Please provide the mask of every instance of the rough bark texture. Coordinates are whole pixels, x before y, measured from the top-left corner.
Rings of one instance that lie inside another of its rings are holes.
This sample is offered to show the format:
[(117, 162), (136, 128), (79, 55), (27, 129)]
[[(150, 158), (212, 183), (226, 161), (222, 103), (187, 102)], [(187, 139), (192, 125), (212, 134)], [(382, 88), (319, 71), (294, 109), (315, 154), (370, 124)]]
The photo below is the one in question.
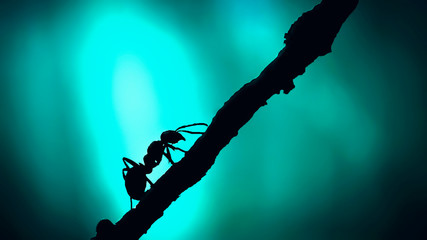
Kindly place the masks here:
[(97, 236), (96, 239), (139, 239), (164, 212), (173, 201), (177, 200), (180, 194), (200, 180), (204, 176), (214, 163), (216, 157), (220, 152), (238, 132), (241, 127), (248, 122), (256, 111), (263, 106), (272, 95), (277, 94), (282, 90), (286, 94), (294, 88), (293, 79), (304, 72), (306, 67), (318, 57), (331, 52), (331, 45), (341, 26), (358, 4), (358, 0), (324, 0), (310, 11), (303, 14), (291, 27), (285, 35), (285, 48), (280, 51), (278, 55), (262, 72), (257, 78), (246, 84), (230, 98), (218, 112), (205, 132), (195, 143), (180, 161), (172, 166), (153, 186), (135, 208), (126, 213), (114, 226), (114, 231), (106, 237)]

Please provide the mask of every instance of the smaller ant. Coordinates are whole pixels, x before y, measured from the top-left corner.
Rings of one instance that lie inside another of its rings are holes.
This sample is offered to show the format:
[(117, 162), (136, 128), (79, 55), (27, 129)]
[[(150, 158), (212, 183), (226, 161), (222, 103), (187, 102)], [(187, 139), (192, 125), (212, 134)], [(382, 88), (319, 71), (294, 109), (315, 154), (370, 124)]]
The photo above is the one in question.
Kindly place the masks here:
[[(146, 175), (153, 170), (147, 167), (141, 163), (137, 163), (130, 159), (123, 156), (123, 161), (126, 167), (122, 170), (124, 181), (125, 179), (125, 185), (127, 192), (130, 197), (131, 208), (132, 210), (132, 199), (141, 200), (145, 193), (146, 183), (147, 182), (152, 186), (153, 184)], [(133, 166), (130, 169), (128, 163)], [(127, 174), (124, 173), (127, 172)]]
[[(175, 144), (181, 140), (185, 140), (185, 139), (180, 132), (184, 132), (192, 134), (203, 134), (203, 132), (196, 132), (181, 129), (198, 125), (209, 126), (204, 123), (193, 123), (195, 124), (185, 125), (180, 127), (175, 130), (169, 130), (162, 133), (159, 141), (155, 141), (150, 144), (147, 150), (147, 154), (143, 158), (145, 165), (141, 163), (137, 163), (130, 159), (123, 156), (123, 161), (126, 167), (123, 170), (123, 177), (125, 181), (125, 185), (128, 195), (130, 196), (131, 208), (132, 210), (132, 199), (141, 200), (145, 193), (146, 183), (147, 181), (152, 186), (153, 184), (146, 175), (152, 172), (152, 169), (160, 164), (163, 156), (165, 156), (171, 164), (175, 164), (172, 160), (169, 148), (173, 150), (178, 150), (185, 153), (186, 151), (180, 148), (174, 146), (171, 144)], [(128, 163), (132, 166), (131, 168)]]

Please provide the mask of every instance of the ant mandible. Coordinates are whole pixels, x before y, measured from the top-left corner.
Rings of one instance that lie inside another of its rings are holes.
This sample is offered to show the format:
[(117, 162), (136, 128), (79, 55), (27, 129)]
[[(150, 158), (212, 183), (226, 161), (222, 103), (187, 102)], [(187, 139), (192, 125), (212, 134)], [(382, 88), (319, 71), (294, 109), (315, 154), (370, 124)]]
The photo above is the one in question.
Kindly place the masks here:
[[(180, 132), (184, 132), (192, 134), (203, 134), (203, 132), (197, 132), (185, 130), (181, 130), (184, 128), (200, 125), (209, 126), (204, 123), (193, 123), (195, 124), (185, 125), (180, 127), (175, 130), (170, 130), (166, 131), (161, 134), (161, 140), (152, 142), (147, 149), (147, 153), (143, 158), (145, 165), (141, 163), (137, 163), (130, 159), (123, 156), (123, 161), (126, 167), (122, 171), (126, 189), (129, 196), (132, 210), (132, 199), (141, 200), (145, 193), (146, 183), (147, 181), (152, 186), (153, 184), (146, 175), (152, 172), (153, 168), (160, 164), (160, 163), (164, 154), (171, 164), (175, 164), (172, 160), (169, 148), (173, 150), (178, 150), (186, 153), (186, 151), (172, 145), (180, 141), (185, 139)], [(132, 166), (131, 168), (128, 163)]]

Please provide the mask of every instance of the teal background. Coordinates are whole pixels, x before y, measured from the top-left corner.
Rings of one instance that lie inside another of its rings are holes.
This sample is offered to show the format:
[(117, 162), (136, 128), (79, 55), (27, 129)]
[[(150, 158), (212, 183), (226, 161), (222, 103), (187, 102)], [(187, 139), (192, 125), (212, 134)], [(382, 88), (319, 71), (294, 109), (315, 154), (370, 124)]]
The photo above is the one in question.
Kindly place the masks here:
[[(123, 155), (141, 162), (149, 144), (160, 137), (162, 131), (195, 122), (209, 122), (226, 100), (245, 83), (256, 77), (283, 47), (283, 35), (300, 15), (319, 2), (314, 0), (284, 1), (271, 0), (159, 1), (22, 1), (5, 1), (0, 4), (1, 143), (2, 159), (0, 169), (1, 232), (5, 239), (88, 239), (94, 236), (96, 223), (104, 217), (117, 222), (130, 207), (121, 173)], [(274, 95), (220, 154), (205, 178), (182, 195), (151, 228), (142, 239), (204, 239), (393, 239), (422, 239), (427, 225), (426, 102), (426, 1), (396, 1), (382, 5), (373, 1), (362, 1), (344, 25), (333, 46), (333, 52), (308, 67), (306, 73), (295, 80), (296, 88), (288, 95)], [(154, 181), (170, 167), (166, 160), (149, 177)], [(177, 146), (188, 149), (197, 137), (189, 135), (187, 141)], [(183, 155), (178, 152), (172, 157), (177, 161)]]

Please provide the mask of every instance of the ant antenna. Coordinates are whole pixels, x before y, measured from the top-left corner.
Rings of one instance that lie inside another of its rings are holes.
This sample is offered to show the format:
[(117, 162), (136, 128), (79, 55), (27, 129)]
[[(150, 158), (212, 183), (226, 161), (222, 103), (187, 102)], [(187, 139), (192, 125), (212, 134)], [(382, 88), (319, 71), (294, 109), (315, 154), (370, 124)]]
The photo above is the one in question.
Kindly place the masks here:
[(192, 134), (202, 134), (205, 132), (197, 132), (185, 130), (180, 130), (175, 132), (184, 132)]
[(192, 124), (186, 125), (180, 127), (175, 130), (177, 132), (184, 132), (192, 134), (202, 134), (205, 132), (199, 132), (184, 130), (179, 130), (181, 129), (193, 126), (201, 125), (205, 126), (209, 126), (205, 123), (196, 123)]

